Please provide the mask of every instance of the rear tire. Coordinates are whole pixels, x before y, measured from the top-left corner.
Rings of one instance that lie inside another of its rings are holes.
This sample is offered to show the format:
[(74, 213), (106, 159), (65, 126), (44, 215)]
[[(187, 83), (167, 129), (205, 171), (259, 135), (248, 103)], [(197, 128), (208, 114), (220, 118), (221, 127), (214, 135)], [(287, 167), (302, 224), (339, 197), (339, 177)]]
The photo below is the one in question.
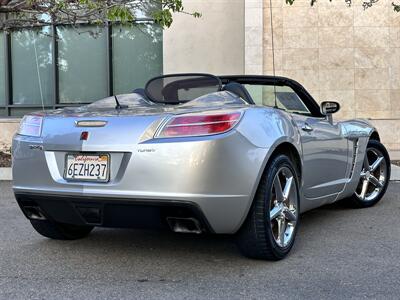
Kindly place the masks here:
[(248, 217), (239, 232), (237, 238), (238, 247), (245, 256), (256, 259), (275, 260), (279, 260), (285, 257), (290, 251), (293, 245), (299, 224), (299, 190), (298, 178), (296, 170), (289, 158), (285, 155), (279, 155), (271, 159), (265, 170), (261, 179), (251, 208)]
[[(381, 200), (387, 189), (389, 183), (391, 170), (390, 167), (390, 159), (387, 151), (383, 144), (376, 140), (369, 140), (366, 151), (366, 156), (360, 176), (360, 180), (355, 192), (349, 199), (349, 202), (352, 207), (359, 208), (365, 208), (373, 206)], [(362, 187), (364, 183), (365, 187)]]
[(58, 223), (46, 220), (30, 220), (33, 227), (37, 232), (43, 236), (51, 239), (62, 240), (73, 240), (80, 239), (85, 237), (93, 230), (93, 226), (80, 226)]

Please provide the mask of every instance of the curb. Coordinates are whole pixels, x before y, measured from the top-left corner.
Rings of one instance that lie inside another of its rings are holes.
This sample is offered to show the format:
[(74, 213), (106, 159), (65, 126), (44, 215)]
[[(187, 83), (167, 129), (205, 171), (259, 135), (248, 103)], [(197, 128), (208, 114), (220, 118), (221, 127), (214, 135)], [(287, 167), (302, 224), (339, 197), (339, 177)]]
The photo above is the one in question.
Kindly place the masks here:
[(12, 180), (12, 169), (10, 168), (0, 168), (0, 180)]
[[(0, 168), (0, 182), (1, 180), (5, 181), (8, 180), (12, 180), (12, 173), (11, 168)], [(400, 181), (400, 167), (392, 164), (391, 167), (391, 181)]]
[(391, 167), (391, 181), (400, 181), (400, 167), (392, 164)]

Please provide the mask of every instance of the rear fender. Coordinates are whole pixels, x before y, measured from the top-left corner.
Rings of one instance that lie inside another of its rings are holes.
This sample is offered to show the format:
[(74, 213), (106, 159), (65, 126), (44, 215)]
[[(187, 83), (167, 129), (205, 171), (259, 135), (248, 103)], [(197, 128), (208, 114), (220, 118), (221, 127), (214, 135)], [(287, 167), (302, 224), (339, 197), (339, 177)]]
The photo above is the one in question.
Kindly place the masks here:
[[(300, 158), (300, 166), (302, 169), (302, 151), (301, 147), (300, 136), (295, 124), (290, 117), (290, 115), (283, 111), (270, 108), (254, 108), (247, 110), (243, 119), (237, 128), (237, 131), (246, 137), (254, 146), (268, 149), (257, 173), (257, 176), (252, 189), (251, 197), (252, 201), (250, 201), (240, 225), (241, 226), (247, 217), (253, 202), (262, 176), (271, 158), (277, 154), (277, 148), (284, 143), (289, 143), (295, 148)], [(302, 195), (301, 189), (302, 183), (300, 183), (300, 195)]]

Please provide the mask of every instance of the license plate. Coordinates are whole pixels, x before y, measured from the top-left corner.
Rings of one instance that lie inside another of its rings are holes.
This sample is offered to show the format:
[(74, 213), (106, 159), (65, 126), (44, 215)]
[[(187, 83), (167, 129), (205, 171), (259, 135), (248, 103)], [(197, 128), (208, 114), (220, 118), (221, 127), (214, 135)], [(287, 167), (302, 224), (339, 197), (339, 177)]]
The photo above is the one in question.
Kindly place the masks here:
[(98, 182), (107, 182), (109, 179), (109, 172), (110, 158), (108, 154), (89, 155), (77, 154), (67, 154), (66, 161), (65, 172), (64, 176), (66, 180), (89, 181)]

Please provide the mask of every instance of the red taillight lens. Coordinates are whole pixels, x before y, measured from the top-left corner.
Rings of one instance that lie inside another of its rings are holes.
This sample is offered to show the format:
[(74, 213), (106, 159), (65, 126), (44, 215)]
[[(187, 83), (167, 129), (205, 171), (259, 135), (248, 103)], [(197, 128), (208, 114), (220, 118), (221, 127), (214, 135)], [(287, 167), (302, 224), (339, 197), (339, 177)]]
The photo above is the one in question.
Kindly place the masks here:
[(216, 134), (222, 133), (228, 131), (234, 127), (240, 119), (242, 113), (238, 112), (232, 113), (217, 114), (203, 115), (188, 115), (175, 117), (168, 121), (166, 125), (162, 129), (158, 135), (158, 137), (174, 137), (197, 136)]
[(43, 116), (37, 115), (26, 115), (22, 119), (18, 133), (21, 135), (31, 136), (36, 137), (40, 137), (41, 135), (43, 120)]

